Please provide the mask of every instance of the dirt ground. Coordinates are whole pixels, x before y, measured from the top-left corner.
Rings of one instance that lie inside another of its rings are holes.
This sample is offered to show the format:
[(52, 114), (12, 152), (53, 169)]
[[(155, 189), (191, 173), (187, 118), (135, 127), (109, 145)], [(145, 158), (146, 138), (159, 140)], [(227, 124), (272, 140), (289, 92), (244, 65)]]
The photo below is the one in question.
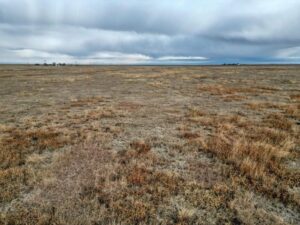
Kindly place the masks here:
[(1, 65), (0, 70), (0, 224), (273, 224), (300, 224), (300, 66), (171, 66), (70, 66), (60, 67)]

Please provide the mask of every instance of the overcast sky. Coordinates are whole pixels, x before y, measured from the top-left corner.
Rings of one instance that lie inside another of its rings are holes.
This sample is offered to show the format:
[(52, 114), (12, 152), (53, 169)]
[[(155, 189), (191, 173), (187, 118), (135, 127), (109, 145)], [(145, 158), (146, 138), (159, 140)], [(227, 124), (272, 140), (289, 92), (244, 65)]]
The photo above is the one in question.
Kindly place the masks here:
[(149, 63), (170, 64), (191, 64), (232, 63), (236, 62), (245, 63), (300, 63), (300, 0), (105, 0), (0, 0), (0, 63), (38, 63), (49, 62), (116, 64), (145, 64)]

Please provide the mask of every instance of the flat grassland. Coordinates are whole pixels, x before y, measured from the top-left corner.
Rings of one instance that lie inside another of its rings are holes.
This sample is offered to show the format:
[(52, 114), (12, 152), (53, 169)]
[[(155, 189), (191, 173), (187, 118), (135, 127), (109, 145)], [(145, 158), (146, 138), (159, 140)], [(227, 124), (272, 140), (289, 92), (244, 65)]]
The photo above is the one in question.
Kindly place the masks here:
[(0, 224), (183, 224), (300, 224), (300, 66), (239, 66), (183, 67), (77, 66), (55, 67), (2, 65), (0, 69)]

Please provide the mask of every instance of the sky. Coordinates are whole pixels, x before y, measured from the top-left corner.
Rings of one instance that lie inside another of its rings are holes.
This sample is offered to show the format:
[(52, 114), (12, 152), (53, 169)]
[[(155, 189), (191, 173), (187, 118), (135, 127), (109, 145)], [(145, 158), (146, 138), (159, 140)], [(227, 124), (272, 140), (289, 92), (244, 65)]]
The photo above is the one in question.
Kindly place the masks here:
[(55, 62), (85, 64), (211, 64), (234, 63), (300, 63), (300, 0), (0, 0), (0, 63), (50, 63)]

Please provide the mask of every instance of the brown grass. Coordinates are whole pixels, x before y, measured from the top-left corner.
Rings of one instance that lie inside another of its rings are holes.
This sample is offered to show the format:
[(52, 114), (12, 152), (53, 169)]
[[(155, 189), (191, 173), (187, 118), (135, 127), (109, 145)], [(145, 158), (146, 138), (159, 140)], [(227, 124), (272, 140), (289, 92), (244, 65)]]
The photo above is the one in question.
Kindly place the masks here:
[(298, 101), (300, 101), (300, 94), (292, 94), (291, 96), (290, 94), (290, 99)]
[(241, 96), (237, 97), (236, 93), (237, 94), (245, 93), (256, 94), (263, 92), (270, 91), (275, 91), (279, 90), (275, 88), (261, 87), (254, 87), (248, 88), (250, 87), (244, 87), (236, 86), (234, 87), (230, 85), (217, 84), (203, 85), (203, 84), (198, 86), (198, 90), (202, 92), (207, 92), (211, 94), (212, 95), (216, 95), (220, 96), (225, 95), (232, 95), (230, 96), (234, 99), (236, 97), (239, 99), (243, 99), (247, 97), (245, 96)]
[(145, 142), (140, 140), (138, 141), (134, 141), (130, 143), (130, 147), (137, 151), (138, 154), (144, 154), (150, 151), (151, 149), (151, 147), (149, 143), (145, 143)]
[(299, 66), (179, 67), (141, 67), (93, 66), (39, 67), (4, 65), (0, 67), (1, 112), (0, 119), (0, 224), (163, 224), (202, 224), (298, 224), (300, 199), (299, 108)]
[(257, 205), (253, 200), (254, 196), (253, 193), (246, 193), (245, 195), (241, 195), (237, 196), (234, 200), (230, 202), (230, 206), (235, 212), (237, 216), (237, 222), (244, 224), (262, 224), (260, 223), (271, 225), (283, 225), (287, 224), (279, 217), (273, 214), (268, 212), (262, 208)]
[(194, 139), (200, 136), (199, 135), (198, 133), (189, 132), (185, 132), (180, 136), (187, 139)]
[(288, 119), (280, 114), (273, 114), (275, 113), (267, 115), (265, 119), (264, 118), (264, 123), (268, 126), (272, 128), (288, 131), (292, 131), (293, 123)]
[(0, 197), (0, 202), (2, 203), (11, 201), (17, 197), (21, 191), (22, 185), (26, 184), (26, 170), (22, 168), (8, 168), (10, 169), (2, 170), (0, 172), (0, 190), (1, 188)]
[[(258, 190), (268, 192), (281, 198), (288, 198), (290, 202), (295, 197), (289, 195), (285, 185), (297, 185), (300, 172), (292, 173), (284, 167), (284, 163), (289, 157), (295, 146), (295, 137), (293, 131), (293, 125), (289, 120), (282, 116), (277, 114), (270, 114), (264, 119), (262, 124), (251, 124), (250, 122), (241, 120), (238, 116), (219, 120), (213, 135), (205, 139), (201, 138), (196, 139), (195, 142), (199, 144), (200, 149), (214, 154), (221, 159), (233, 165), (240, 173), (248, 178), (252, 184), (255, 184)], [(274, 190), (274, 185), (280, 188)], [(229, 121), (232, 125), (228, 124)]]
[(7, 168), (15, 166), (19, 166), (23, 164), (27, 153), (31, 153), (34, 149), (34, 151), (40, 151), (47, 149), (56, 149), (62, 147), (69, 141), (64, 139), (63, 135), (55, 131), (47, 130), (36, 129), (36, 130), (25, 131), (21, 130), (14, 130), (10, 132), (7, 136), (1, 139), (1, 147), (2, 145), (0, 156), (1, 168)]

